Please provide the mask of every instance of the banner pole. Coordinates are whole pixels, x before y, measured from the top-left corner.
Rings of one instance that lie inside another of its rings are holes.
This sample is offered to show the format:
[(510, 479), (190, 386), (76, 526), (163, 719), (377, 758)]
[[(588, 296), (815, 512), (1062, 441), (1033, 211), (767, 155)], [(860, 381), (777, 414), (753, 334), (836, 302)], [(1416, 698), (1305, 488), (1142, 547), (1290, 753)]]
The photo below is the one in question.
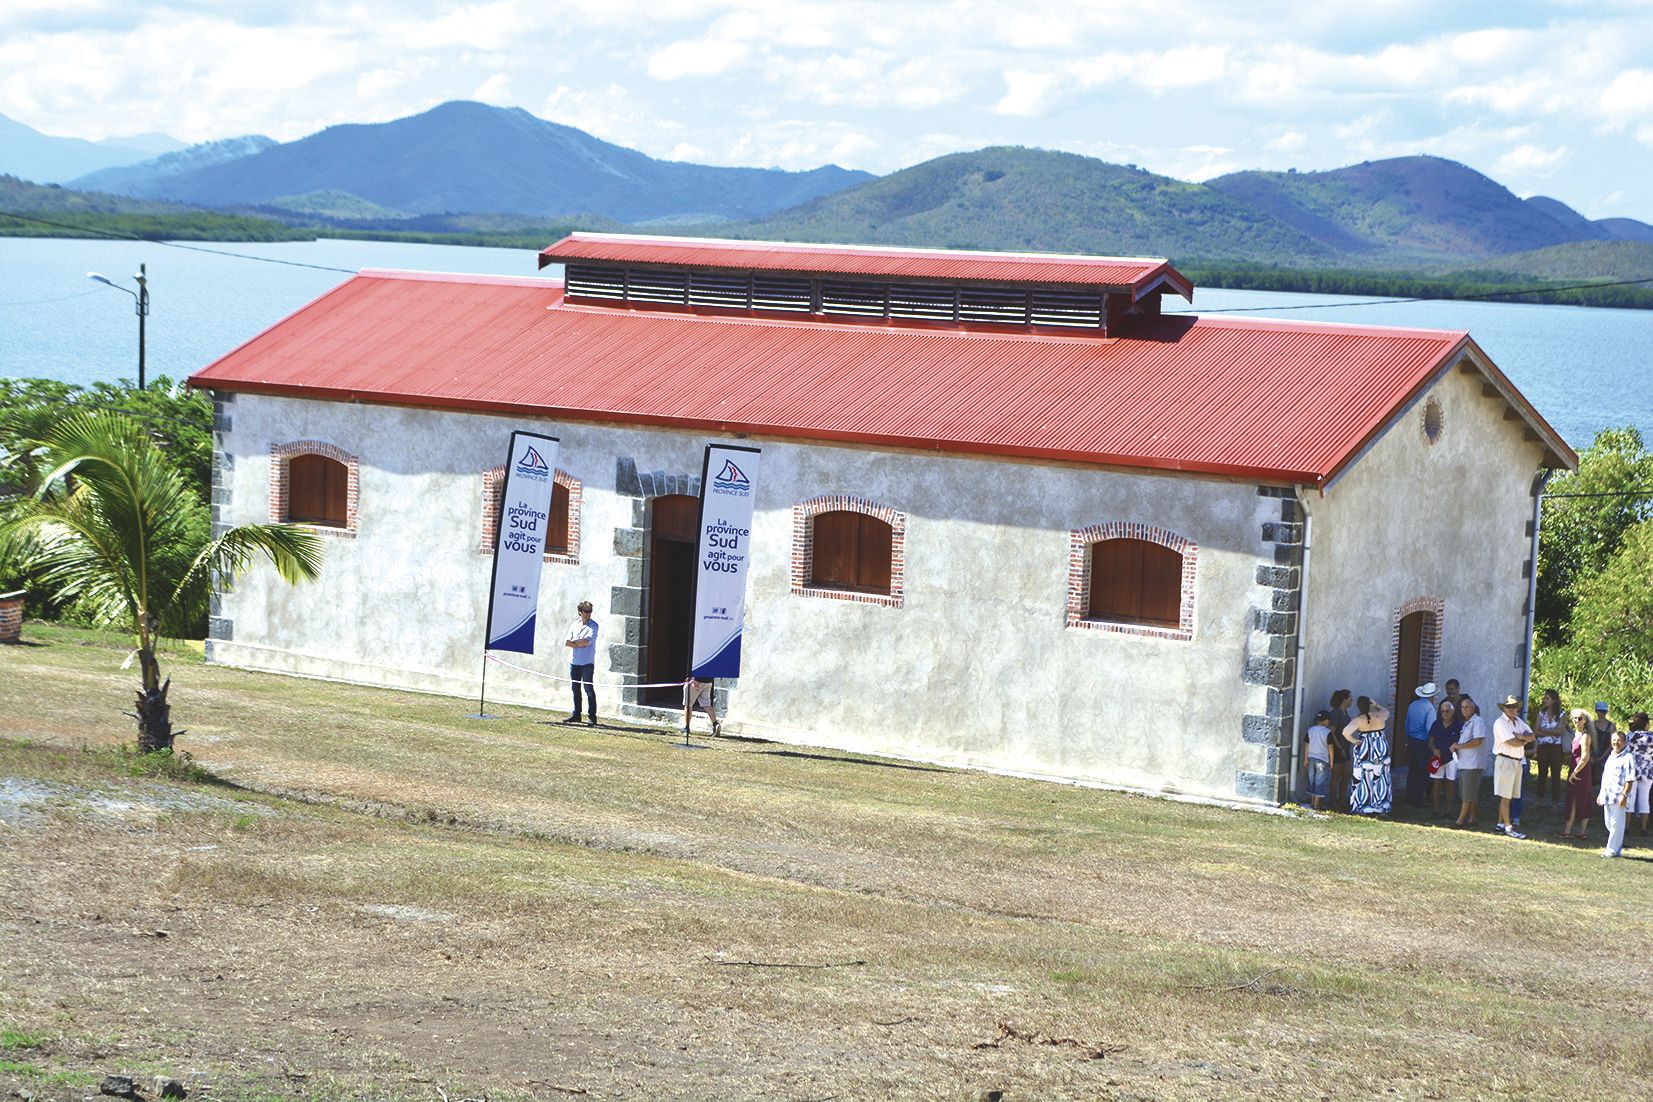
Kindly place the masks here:
[(487, 648), (483, 649), (478, 711), (465, 717), (474, 719), (489, 720), (499, 719), (500, 717), (486, 712), (485, 703), (486, 679), (488, 664)]
[[(510, 433), (494, 515), (493, 556), (489, 577), (489, 594), (485, 620), (478, 711), (467, 718), (489, 720), (501, 718), (486, 712), (486, 673), (491, 648), (533, 654), (543, 541), (549, 530), (558, 438), (519, 430)], [(510, 614), (506, 630), (496, 631), (495, 619), (501, 594), (503, 564)], [(519, 457), (518, 439), (528, 442)]]
[[(705, 508), (712, 450), (712, 445), (706, 445), (703, 450), (702, 471), (699, 490), (699, 507), (697, 511), (696, 545), (697, 559), (701, 548), (701, 539), (705, 526)], [(695, 630), (691, 628), (689, 665), (684, 684), (685, 709), (684, 714), (684, 740), (679, 748), (691, 748), (690, 738), (694, 700), (691, 694), (692, 690)], [(693, 571), (689, 597), (689, 607), (693, 616), (697, 607), (699, 585), (701, 572), (698, 563)]]
[(678, 748), (691, 748), (690, 735), (693, 701), (690, 697), (690, 685), (687, 679), (683, 686), (685, 701), (685, 706), (683, 730), (683, 741)]

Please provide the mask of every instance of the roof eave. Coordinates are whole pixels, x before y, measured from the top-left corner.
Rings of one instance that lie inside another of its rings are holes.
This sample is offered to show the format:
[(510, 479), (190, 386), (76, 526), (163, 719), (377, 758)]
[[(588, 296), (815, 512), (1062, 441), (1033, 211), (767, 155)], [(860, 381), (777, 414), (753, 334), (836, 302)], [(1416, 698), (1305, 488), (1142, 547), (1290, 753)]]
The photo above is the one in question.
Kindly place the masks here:
[(1428, 373), (1364, 433), (1359, 441), (1328, 470), (1315, 480), (1322, 491), (1328, 490), (1445, 374), (1460, 363), (1469, 362), (1500, 392), (1501, 397), (1517, 411), (1545, 448), (1544, 466), (1575, 470), (1579, 461), (1577, 455), (1560, 435), (1517, 390), (1466, 332), (1435, 364)]
[(845, 431), (713, 418), (570, 408), (523, 403), (493, 402), (439, 395), (410, 395), (286, 383), (210, 378), (208, 367), (191, 378), (191, 385), (203, 389), (327, 401), (515, 415), (590, 423), (612, 423), (880, 446), (935, 453), (1001, 457), (1262, 481), (1277, 484), (1315, 484), (1319, 478), (1316, 472), (1234, 463), (1203, 463), (1163, 458), (1001, 444), (979, 441), (946, 441), (895, 434)]

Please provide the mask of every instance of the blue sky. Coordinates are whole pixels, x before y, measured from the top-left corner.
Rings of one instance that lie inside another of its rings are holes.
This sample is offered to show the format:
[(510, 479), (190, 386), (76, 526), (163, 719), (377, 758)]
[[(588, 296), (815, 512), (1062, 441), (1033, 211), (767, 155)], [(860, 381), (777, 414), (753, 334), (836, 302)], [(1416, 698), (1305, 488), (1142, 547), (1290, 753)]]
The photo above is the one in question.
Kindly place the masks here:
[(94, 139), (159, 130), (190, 142), (257, 132), (288, 141), (335, 123), (386, 121), (459, 97), (518, 107), (660, 157), (801, 169), (828, 162), (884, 173), (951, 151), (1014, 143), (1074, 151), (1195, 180), (1246, 167), (1317, 169), (1418, 152), (1453, 157), (1523, 194), (1552, 194), (1592, 217), (1622, 215), (1653, 221), (1653, 0), (1552, 0), (1546, 3), (1415, 0), (1100, 3), (757, 0), (484, 0), (472, 4), (374, 0), (6, 0), (0, 7), (0, 113), (48, 133)]

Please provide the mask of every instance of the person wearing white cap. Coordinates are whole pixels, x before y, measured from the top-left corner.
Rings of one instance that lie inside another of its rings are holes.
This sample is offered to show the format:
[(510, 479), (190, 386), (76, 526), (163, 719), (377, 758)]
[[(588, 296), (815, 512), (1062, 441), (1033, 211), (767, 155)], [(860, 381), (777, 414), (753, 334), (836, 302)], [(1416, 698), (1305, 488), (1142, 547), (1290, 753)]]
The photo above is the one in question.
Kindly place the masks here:
[(1616, 724), (1609, 717), (1609, 704), (1605, 701), (1596, 701), (1594, 707), (1596, 715), (1592, 728), (1593, 734), (1592, 763), (1599, 778), (1601, 774), (1601, 768), (1611, 751), (1611, 736), (1617, 729)]
[(1432, 680), (1415, 688), (1415, 697), (1408, 706), (1404, 718), (1404, 729), (1408, 751), (1405, 793), (1408, 805), (1421, 808), (1427, 803), (1430, 773), (1429, 764), (1431, 753), (1428, 740), (1431, 727), (1436, 717), (1436, 709), (1433, 700), (1439, 690)]

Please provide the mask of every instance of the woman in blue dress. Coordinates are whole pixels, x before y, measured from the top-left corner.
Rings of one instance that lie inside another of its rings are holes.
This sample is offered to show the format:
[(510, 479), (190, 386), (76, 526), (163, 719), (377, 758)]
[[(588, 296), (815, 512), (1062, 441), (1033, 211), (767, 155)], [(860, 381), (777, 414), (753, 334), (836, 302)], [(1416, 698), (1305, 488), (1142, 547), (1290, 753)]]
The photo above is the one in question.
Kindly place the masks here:
[(1357, 712), (1342, 731), (1343, 737), (1352, 747), (1353, 775), (1350, 796), (1350, 811), (1355, 814), (1386, 815), (1391, 811), (1392, 793), (1389, 740), (1384, 730), (1390, 714), (1386, 708), (1363, 695), (1357, 699)]

